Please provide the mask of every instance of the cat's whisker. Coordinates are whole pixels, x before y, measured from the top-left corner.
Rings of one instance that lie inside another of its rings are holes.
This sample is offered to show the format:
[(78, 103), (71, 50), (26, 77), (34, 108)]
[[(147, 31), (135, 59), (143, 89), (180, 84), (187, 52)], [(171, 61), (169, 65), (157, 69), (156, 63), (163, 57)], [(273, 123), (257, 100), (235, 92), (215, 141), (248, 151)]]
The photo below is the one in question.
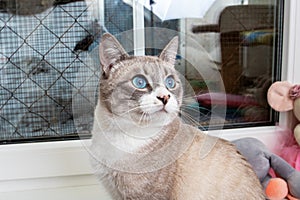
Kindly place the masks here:
[(125, 115), (133, 111), (135, 111), (139, 109), (142, 109), (140, 110), (148, 108), (153, 108), (153, 105), (144, 105), (142, 106), (137, 106), (128, 110), (125, 111), (119, 114), (121, 116)]
[(143, 112), (139, 120), (138, 124), (141, 125), (148, 125), (150, 123), (151, 119), (151, 115), (149, 113), (145, 112)]
[(144, 117), (146, 113), (144, 112), (143, 112), (138, 122), (139, 125), (142, 125), (143, 123)]
[[(184, 109), (192, 111), (197, 112), (200, 114), (198, 115), (203, 115), (203, 113), (202, 112), (205, 111), (208, 113), (206, 114), (210, 114), (212, 113), (212, 109), (213, 110), (218, 106), (214, 105), (216, 106), (212, 106), (212, 108), (201, 107), (200, 106), (198, 107), (193, 107), (189, 104), (182, 104), (181, 108), (185, 108)], [(201, 109), (201, 110), (200, 112), (200, 107)]]
[(196, 100), (196, 95), (192, 95), (186, 94), (188, 95), (183, 95), (182, 99), (185, 100), (187, 99)]
[(182, 111), (180, 111), (180, 115), (187, 118), (194, 123), (197, 122), (198, 123), (189, 113)]
[(148, 126), (151, 120), (151, 115), (147, 113), (145, 115), (145, 125), (147, 125)]
[[(201, 126), (202, 128), (202, 126), (199, 121), (195, 119), (192, 115), (185, 111), (180, 108), (180, 109), (175, 110), (181, 115), (185, 117), (189, 120), (194, 124), (197, 126)], [(190, 110), (197, 111), (198, 114), (199, 112), (199, 116), (200, 118), (200, 114), (201, 114), (198, 109), (191, 108)]]
[(149, 125), (149, 124), (152, 120), (151, 115), (149, 114), (146, 116), (148, 117), (148, 121), (147, 125)]
[(123, 112), (118, 115), (123, 116), (129, 113), (138, 109), (140, 109), (140, 106), (136, 106), (136, 107), (130, 109)]
[(199, 121), (195, 120), (192, 116), (187, 113), (183, 112), (181, 112), (181, 115), (187, 119), (185, 120), (189, 120), (191, 125), (195, 126), (199, 128), (204, 129), (204, 127)]
[(199, 107), (195, 107), (197, 108), (190, 106), (192, 105), (184, 105), (184, 104), (180, 107), (182, 108), (186, 108), (186, 110), (188, 110), (200, 112)]
[(147, 113), (143, 112), (140, 118), (139, 123), (141, 125), (142, 125), (145, 119), (146, 115), (146, 114)]

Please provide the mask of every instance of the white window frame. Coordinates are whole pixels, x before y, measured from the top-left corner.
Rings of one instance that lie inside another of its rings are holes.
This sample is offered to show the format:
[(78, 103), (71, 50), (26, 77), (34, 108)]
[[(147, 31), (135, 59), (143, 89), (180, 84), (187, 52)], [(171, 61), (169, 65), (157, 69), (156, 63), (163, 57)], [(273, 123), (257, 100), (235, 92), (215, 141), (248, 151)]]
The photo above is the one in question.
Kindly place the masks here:
[[(0, 200), (2, 194), (9, 192), (48, 188), (67, 187), (72, 187), (97, 184), (95, 179), (92, 175), (92, 170), (89, 164), (88, 154), (85, 149), (83, 143), (79, 139), (74, 141), (45, 142), (41, 143), (18, 144), (4, 145), (0, 146)], [(300, 83), (300, 37), (296, 37), (300, 35), (300, 0), (285, 0), (284, 30), (282, 68), (282, 80), (286, 80), (292, 83)], [(230, 140), (238, 138), (250, 136), (258, 138), (264, 141), (272, 147), (270, 141), (275, 141), (275, 126), (266, 126), (262, 127), (245, 128), (222, 130), (220, 136)], [(280, 114), (280, 124), (287, 125), (290, 118), (289, 114)]]

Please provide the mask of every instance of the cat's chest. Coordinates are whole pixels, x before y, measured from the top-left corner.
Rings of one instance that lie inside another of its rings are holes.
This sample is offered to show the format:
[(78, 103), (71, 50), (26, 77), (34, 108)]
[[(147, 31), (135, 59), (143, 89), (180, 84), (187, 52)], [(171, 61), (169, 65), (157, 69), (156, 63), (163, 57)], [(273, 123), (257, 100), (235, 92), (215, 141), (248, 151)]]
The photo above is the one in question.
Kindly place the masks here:
[(152, 172), (144, 173), (129, 173), (116, 171), (108, 169), (104, 171), (108, 174), (106, 174), (104, 182), (111, 187), (110, 189), (114, 188), (113, 191), (118, 192), (113, 195), (122, 199), (157, 199), (166, 200), (171, 199), (171, 197), (175, 179), (176, 169), (175, 165), (171, 165), (167, 167), (167, 168)]

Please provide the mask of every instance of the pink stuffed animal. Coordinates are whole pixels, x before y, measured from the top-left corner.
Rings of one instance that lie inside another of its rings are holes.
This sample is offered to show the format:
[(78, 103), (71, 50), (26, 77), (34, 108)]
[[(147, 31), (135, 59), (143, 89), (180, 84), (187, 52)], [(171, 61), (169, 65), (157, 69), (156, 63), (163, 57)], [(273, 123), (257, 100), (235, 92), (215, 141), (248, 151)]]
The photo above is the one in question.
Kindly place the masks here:
[(293, 111), (295, 118), (295, 123), (294, 127), (293, 132), (294, 133), (290, 134), (291, 131), (286, 131), (284, 139), (283, 138), (284, 144), (280, 150), (279, 155), (289, 162), (294, 168), (300, 171), (300, 97), (300, 85), (293, 85), (290, 83), (285, 81), (283, 82), (279, 81), (272, 84), (268, 91), (268, 101), (270, 106), (275, 110), (280, 112)]

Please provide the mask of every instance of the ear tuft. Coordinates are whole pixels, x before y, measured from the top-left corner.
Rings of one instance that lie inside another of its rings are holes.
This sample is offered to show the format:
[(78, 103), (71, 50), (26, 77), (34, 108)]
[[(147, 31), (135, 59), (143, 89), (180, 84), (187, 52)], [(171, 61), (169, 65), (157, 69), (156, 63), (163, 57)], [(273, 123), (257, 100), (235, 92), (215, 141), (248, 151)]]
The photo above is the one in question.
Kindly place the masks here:
[(122, 58), (129, 56), (122, 46), (114, 36), (108, 33), (105, 33), (102, 37), (99, 49), (100, 59), (100, 60), (102, 67), (104, 73), (107, 73), (109, 70), (111, 65)]
[(178, 36), (177, 36), (173, 38), (166, 46), (161, 53), (159, 57), (161, 59), (173, 65), (175, 64), (176, 58), (178, 47)]

